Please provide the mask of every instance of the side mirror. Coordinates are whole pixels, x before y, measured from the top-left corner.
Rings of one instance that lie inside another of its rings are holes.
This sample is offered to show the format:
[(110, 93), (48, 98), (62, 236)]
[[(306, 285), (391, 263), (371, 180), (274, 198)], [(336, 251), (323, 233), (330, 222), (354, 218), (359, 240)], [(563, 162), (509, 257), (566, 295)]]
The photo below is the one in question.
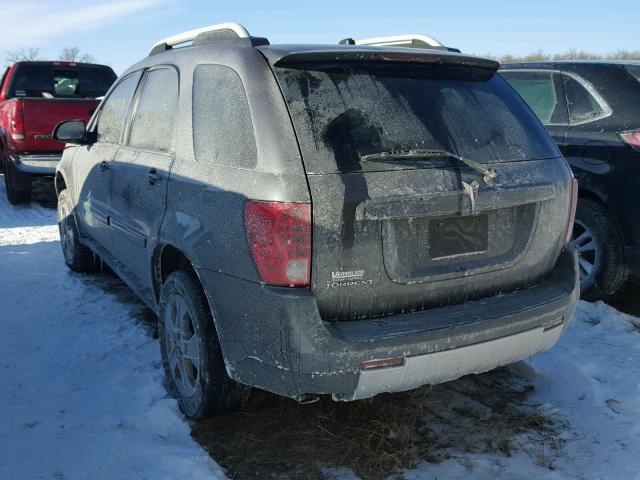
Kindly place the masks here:
[(92, 132), (87, 132), (85, 122), (82, 120), (70, 120), (59, 123), (55, 128), (53, 132), (53, 138), (62, 142), (66, 143), (82, 145), (87, 145), (95, 142), (95, 134)]

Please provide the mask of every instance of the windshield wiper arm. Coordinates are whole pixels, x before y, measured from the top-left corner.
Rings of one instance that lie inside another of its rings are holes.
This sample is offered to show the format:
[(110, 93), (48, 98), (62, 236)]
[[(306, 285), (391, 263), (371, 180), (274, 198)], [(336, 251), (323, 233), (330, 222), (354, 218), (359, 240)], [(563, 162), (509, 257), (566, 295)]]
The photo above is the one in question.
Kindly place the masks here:
[(480, 163), (460, 156), (446, 150), (434, 149), (409, 149), (411, 150), (380, 152), (366, 155), (360, 158), (364, 161), (397, 160), (403, 159), (420, 160), (435, 158), (453, 158), (462, 162), (471, 168), (483, 175), (485, 183), (490, 183), (497, 175), (495, 170), (486, 167)]

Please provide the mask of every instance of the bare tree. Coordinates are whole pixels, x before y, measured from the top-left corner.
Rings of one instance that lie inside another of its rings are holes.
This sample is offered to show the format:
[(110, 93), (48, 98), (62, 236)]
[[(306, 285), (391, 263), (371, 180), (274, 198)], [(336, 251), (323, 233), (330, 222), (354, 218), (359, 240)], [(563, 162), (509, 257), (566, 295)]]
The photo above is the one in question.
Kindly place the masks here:
[(503, 64), (527, 62), (557, 60), (555, 61), (570, 60), (640, 60), (640, 50), (629, 51), (627, 50), (620, 50), (604, 54), (597, 54), (575, 48), (571, 48), (565, 52), (552, 55), (548, 54), (541, 50), (532, 53), (527, 55), (520, 55), (506, 54), (498, 57), (491, 54), (485, 54), (484, 57), (497, 59)]
[(58, 58), (59, 60), (64, 61), (86, 63), (91, 63), (95, 62), (95, 58), (90, 54), (86, 53), (82, 53), (78, 47), (64, 47)]
[(6, 59), (6, 62), (10, 64), (19, 61), (31, 61), (36, 60), (39, 54), (40, 49), (38, 48), (29, 47), (29, 48), (18, 49), (18, 50), (7, 52), (5, 59)]

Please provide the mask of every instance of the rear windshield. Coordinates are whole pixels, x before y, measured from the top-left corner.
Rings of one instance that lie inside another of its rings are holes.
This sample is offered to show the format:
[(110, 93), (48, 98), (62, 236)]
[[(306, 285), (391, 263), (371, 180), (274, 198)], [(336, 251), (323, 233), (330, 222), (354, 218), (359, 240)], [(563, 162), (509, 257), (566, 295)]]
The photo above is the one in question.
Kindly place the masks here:
[(287, 66), (275, 71), (289, 107), (308, 173), (330, 173), (428, 167), (436, 161), (361, 160), (364, 155), (383, 152), (396, 152), (417, 149), (444, 150), (483, 163), (553, 158), (559, 155), (557, 148), (533, 113), (499, 75), (476, 74), (480, 69), (462, 69), (458, 67), (434, 67), (366, 65), (346, 65), (342, 63)]
[(74, 98), (94, 98), (103, 96), (116, 79), (116, 75), (109, 67), (86, 65), (72, 65), (41, 63), (43, 64), (19, 64), (14, 72), (10, 87), (10, 97)]

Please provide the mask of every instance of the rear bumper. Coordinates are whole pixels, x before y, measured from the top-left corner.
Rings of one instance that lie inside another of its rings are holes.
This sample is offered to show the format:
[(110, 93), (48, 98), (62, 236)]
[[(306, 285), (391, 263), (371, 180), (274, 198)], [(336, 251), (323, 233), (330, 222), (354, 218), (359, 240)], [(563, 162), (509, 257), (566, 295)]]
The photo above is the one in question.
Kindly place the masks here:
[(19, 155), (12, 155), (10, 158), (17, 170), (26, 173), (38, 175), (55, 175), (56, 167), (62, 156), (61, 152), (55, 154), (41, 154)]
[[(573, 315), (579, 296), (579, 288), (576, 255), (565, 250), (551, 274), (537, 285), (508, 294), (416, 313), (394, 315), (377, 319), (340, 322), (325, 322), (321, 319), (313, 297), (308, 290), (268, 287), (209, 271), (199, 272), (210, 299), (229, 374), (238, 381), (290, 397), (312, 394), (331, 394), (338, 400), (352, 400), (371, 397), (379, 393), (409, 390), (422, 385), (444, 382), (471, 373), (477, 373), (515, 362), (553, 346)], [(404, 365), (378, 369), (362, 370), (362, 361), (403, 357)], [(243, 302), (216, 302), (215, 298), (242, 298)]]

